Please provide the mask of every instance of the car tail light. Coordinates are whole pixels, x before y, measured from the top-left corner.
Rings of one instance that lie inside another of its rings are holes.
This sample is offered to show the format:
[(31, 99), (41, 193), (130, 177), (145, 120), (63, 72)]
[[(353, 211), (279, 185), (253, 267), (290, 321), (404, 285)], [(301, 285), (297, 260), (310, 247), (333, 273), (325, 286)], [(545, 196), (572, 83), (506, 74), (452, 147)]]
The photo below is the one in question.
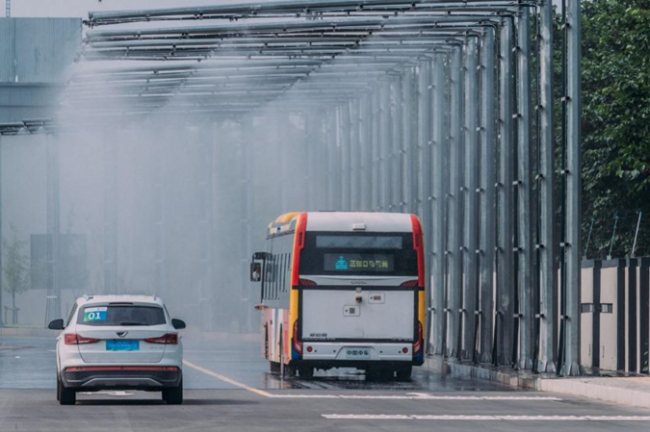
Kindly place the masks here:
[(422, 349), (423, 341), (423, 329), (422, 325), (419, 321), (418, 324), (418, 330), (417, 339), (413, 345), (413, 354), (415, 355), (419, 354)]
[(174, 333), (169, 333), (159, 337), (153, 338), (149, 338), (145, 339), (145, 342), (155, 344), (162, 344), (177, 345), (178, 343), (178, 334)]
[(64, 343), (67, 345), (76, 345), (89, 344), (98, 343), (99, 339), (83, 337), (75, 333), (69, 334), (64, 334)]
[(297, 319), (294, 323), (293, 332), (293, 347), (295, 351), (299, 354), (302, 354), (303, 345), (298, 336), (298, 321)]

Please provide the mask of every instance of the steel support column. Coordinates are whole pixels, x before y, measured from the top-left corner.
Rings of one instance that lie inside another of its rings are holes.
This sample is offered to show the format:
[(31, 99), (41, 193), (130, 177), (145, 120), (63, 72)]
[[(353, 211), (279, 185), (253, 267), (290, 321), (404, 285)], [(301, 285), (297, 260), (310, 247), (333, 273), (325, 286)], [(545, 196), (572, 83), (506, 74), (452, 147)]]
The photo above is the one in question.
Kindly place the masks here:
[(465, 200), (464, 215), (464, 254), (463, 258), (464, 278), (463, 313), (462, 317), (464, 336), (462, 357), (467, 359), (475, 360), (476, 333), (478, 289), (478, 203), (479, 171), (480, 167), (477, 129), (478, 121), (477, 64), (477, 43), (476, 38), (469, 38), (466, 43), (465, 62), (465, 124), (464, 128), (465, 134), (464, 144), (465, 152), (465, 171), (464, 196)]
[(104, 180), (103, 245), (103, 256), (104, 294), (118, 294), (118, 289), (117, 238), (117, 197), (118, 193), (117, 188), (117, 139), (115, 134), (107, 134), (104, 138)]
[(341, 199), (341, 206), (340, 210), (347, 211), (351, 210), (351, 159), (350, 136), (350, 107), (349, 103), (343, 103), (337, 107), (338, 115), (340, 162), (340, 171), (341, 185), (340, 189)]
[(372, 192), (373, 188), (372, 181), (373, 164), (372, 143), (372, 122), (371, 117), (372, 107), (371, 103), (372, 97), (368, 93), (361, 98), (359, 117), (360, 146), (361, 158), (361, 208), (365, 211), (372, 211)]
[(380, 174), (379, 180), (380, 186), (380, 211), (389, 211), (389, 204), (391, 200), (391, 190), (392, 178), (390, 168), (390, 141), (392, 138), (391, 129), (390, 82), (385, 80), (380, 87), (380, 121), (379, 152)]
[(337, 152), (336, 129), (336, 117), (334, 111), (328, 111), (325, 116), (326, 120), (326, 137), (327, 159), (327, 178), (328, 192), (327, 196), (328, 200), (328, 210), (340, 210), (339, 202), (340, 192), (340, 188), (338, 188), (338, 179)]
[(494, 29), (488, 27), (482, 39), (481, 56), (481, 156), (482, 165), (480, 187), (481, 192), (479, 241), (480, 245), (480, 274), (479, 287), (481, 304), (480, 325), (480, 331), (481, 335), (478, 358), (480, 362), (488, 363), (492, 362), (492, 352), (494, 337), (494, 254), (496, 242), (496, 219), (495, 184), (496, 180), (495, 121), (494, 109), (496, 105), (494, 100), (495, 76), (495, 38)]
[(394, 212), (400, 212), (402, 207), (403, 197), (402, 142), (403, 139), (402, 100), (403, 93), (402, 88), (402, 81), (401, 77), (397, 77), (392, 81), (391, 90), (391, 116), (392, 126), (391, 124), (392, 137), (390, 145), (390, 169), (391, 173), (390, 177), (391, 197), (389, 211)]
[(499, 171), (498, 198), (497, 295), (498, 332), (497, 337), (497, 364), (509, 366), (513, 363), (514, 316), (514, 294), (515, 282), (514, 278), (513, 231), (514, 220), (513, 215), (513, 145), (512, 98), (513, 80), (511, 55), (513, 46), (512, 40), (513, 32), (511, 20), (505, 18), (500, 29), (499, 72), (499, 99), (500, 103), (499, 118)]
[[(154, 226), (154, 264), (155, 268), (154, 285), (154, 295), (165, 296), (167, 289), (166, 237), (165, 231), (165, 171), (166, 173), (165, 159), (166, 151), (161, 151), (160, 145), (151, 144), (150, 148), (153, 165), (153, 198), (154, 218), (153, 222)], [(165, 141), (161, 142), (163, 148), (169, 144)]]
[(540, 227), (538, 251), (540, 267), (539, 271), (540, 283), (539, 316), (539, 342), (537, 372), (554, 372), (556, 368), (557, 324), (557, 269), (555, 257), (556, 249), (554, 239), (555, 220), (554, 213), (555, 209), (554, 200), (554, 129), (553, 76), (553, 6), (551, 1), (545, 1), (540, 11), (540, 103), (538, 115), (539, 121), (539, 138), (540, 172), (538, 178), (540, 213)]
[(371, 185), (372, 211), (379, 211), (381, 203), (381, 190), (379, 187), (379, 182), (381, 181), (380, 166), (381, 162), (380, 157), (380, 144), (379, 144), (381, 137), (380, 118), (381, 114), (380, 105), (380, 96), (378, 91), (374, 91), (372, 94), (371, 103), (371, 138), (370, 142), (371, 152)]
[(445, 91), (446, 54), (436, 53), (432, 64), (433, 68), (433, 83), (432, 106), (433, 122), (432, 137), (430, 146), (432, 155), (433, 169), (432, 181), (433, 185), (432, 204), (432, 237), (432, 281), (431, 289), (433, 298), (433, 304), (436, 312), (434, 325), (438, 333), (442, 334), (442, 346), (434, 345), (434, 349), (437, 354), (443, 354), (445, 350), (446, 317), (445, 268), (445, 232), (444, 228), (446, 177), (446, 163), (447, 157), (445, 149), (446, 145), (445, 138), (447, 131), (445, 127), (445, 117), (448, 108), (445, 104)]
[(403, 137), (402, 144), (403, 164), (405, 172), (404, 179), (404, 198), (402, 204), (402, 211), (412, 213), (416, 213), (416, 206), (415, 202), (417, 198), (416, 190), (417, 184), (417, 167), (415, 155), (417, 154), (417, 144), (413, 139), (413, 128), (415, 115), (414, 104), (414, 71), (412, 67), (405, 70), (402, 89), (403, 89), (403, 109), (402, 107)]
[(518, 32), (517, 71), (518, 84), (517, 113), (517, 179), (516, 183), (518, 214), (518, 242), (517, 249), (518, 271), (518, 289), (519, 309), (518, 313), (519, 337), (518, 366), (522, 369), (532, 369), (533, 363), (534, 317), (535, 311), (534, 302), (535, 296), (533, 278), (533, 234), (535, 227), (532, 216), (531, 207), (532, 203), (531, 140), (530, 57), (530, 9), (524, 6), (520, 11), (517, 28)]
[(460, 316), (463, 282), (462, 240), (463, 214), (462, 174), (464, 170), (463, 151), (463, 140), (461, 124), (463, 116), (463, 106), (461, 98), (463, 94), (463, 83), (462, 48), (458, 47), (453, 50), (451, 57), (450, 113), (449, 144), (449, 168), (450, 176), (448, 199), (448, 225), (447, 229), (449, 237), (447, 254), (448, 278), (448, 333), (447, 356), (459, 358), (461, 351), (461, 321)]
[[(3, 299), (2, 295), (3, 291), (3, 279), (2, 275), (4, 274), (3, 265), (3, 256), (2, 249), (0, 246), (0, 328), (4, 327), (4, 316)], [(2, 214), (2, 184), (3, 186), (2, 177), (2, 142), (3, 138), (0, 134), (0, 239), (4, 238), (3, 237), (2, 222), (3, 221)], [(0, 244), (1, 246), (1, 239)]]
[(567, 17), (567, 93), (565, 97), (566, 104), (567, 142), (567, 165), (564, 170), (566, 177), (565, 253), (564, 253), (566, 277), (565, 330), (565, 343), (564, 356), (561, 373), (565, 375), (580, 375), (580, 317), (579, 310), (581, 281), (580, 244), (581, 210), (581, 131), (580, 127), (581, 115), (581, 4), (580, 0), (568, 0)]
[[(424, 232), (424, 239), (426, 268), (432, 269), (431, 251), (432, 247), (432, 212), (431, 208), (432, 190), (431, 118), (431, 65), (429, 61), (423, 61), (419, 63), (418, 80), (418, 144), (420, 151), (420, 163), (421, 183), (419, 200), (420, 204), (419, 214), (421, 218)], [(428, 317), (429, 352), (435, 354), (443, 354), (444, 335), (442, 333), (442, 327), (438, 327), (436, 323), (440, 322), (439, 316), (444, 316), (443, 304), (442, 299), (432, 297), (434, 294), (431, 284), (432, 277), (429, 275), (426, 282), (426, 286), (431, 312)]]
[(47, 302), (46, 321), (62, 317), (61, 306), (61, 287), (59, 281), (59, 266), (60, 246), (59, 242), (60, 228), (60, 188), (59, 157), (59, 143), (57, 138), (49, 134), (45, 134), (46, 161), (46, 222), (47, 244), (46, 248), (47, 258)]
[(360, 99), (354, 99), (349, 102), (349, 118), (350, 140), (349, 144), (350, 148), (350, 210), (353, 211), (359, 211), (361, 208), (361, 163), (360, 126), (359, 119), (360, 103)]

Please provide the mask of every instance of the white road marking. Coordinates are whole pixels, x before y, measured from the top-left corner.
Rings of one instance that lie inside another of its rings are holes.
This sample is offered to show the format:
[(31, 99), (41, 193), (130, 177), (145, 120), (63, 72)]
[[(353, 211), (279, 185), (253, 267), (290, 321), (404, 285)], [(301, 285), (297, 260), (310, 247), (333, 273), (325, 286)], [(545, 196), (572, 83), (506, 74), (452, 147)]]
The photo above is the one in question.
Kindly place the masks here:
[(254, 388), (242, 383), (225, 376), (212, 371), (194, 364), (186, 360), (183, 360), (183, 364), (198, 371), (217, 379), (232, 385), (256, 394), (267, 397), (272, 397), (272, 395), (265, 391)]
[(560, 401), (563, 399), (557, 397), (533, 396), (462, 396), (420, 394), (392, 395), (330, 395), (308, 394), (272, 394), (268, 397), (276, 398), (295, 399), (354, 399), (377, 400), (423, 400), (442, 401), (446, 400), (455, 401)]
[(559, 416), (526, 416), (504, 415), (410, 415), (388, 414), (384, 415), (380, 414), (323, 414), (322, 417), (335, 420), (426, 420), (449, 421), (549, 421), (553, 422), (562, 421), (621, 421), (644, 422), (650, 422), (650, 416), (581, 416), (577, 415)]

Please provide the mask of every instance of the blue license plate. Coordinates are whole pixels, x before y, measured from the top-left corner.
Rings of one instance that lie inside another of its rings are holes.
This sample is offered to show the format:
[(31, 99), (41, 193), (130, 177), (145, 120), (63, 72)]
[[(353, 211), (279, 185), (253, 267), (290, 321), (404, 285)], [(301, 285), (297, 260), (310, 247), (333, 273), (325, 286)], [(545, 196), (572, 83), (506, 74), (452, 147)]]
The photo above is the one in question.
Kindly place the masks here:
[(106, 340), (106, 351), (139, 351), (139, 340)]

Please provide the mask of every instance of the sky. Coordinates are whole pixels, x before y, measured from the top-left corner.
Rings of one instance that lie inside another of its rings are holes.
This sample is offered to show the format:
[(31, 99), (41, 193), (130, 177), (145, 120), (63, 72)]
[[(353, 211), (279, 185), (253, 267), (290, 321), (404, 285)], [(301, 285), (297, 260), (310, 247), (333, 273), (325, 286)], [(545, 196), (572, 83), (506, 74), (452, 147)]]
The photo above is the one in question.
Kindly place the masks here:
[[(11, 0), (12, 17), (72, 17), (87, 18), (89, 11), (112, 10), (145, 9), (170, 7), (191, 6), (211, 5), (223, 3), (232, 3), (234, 0)], [(6, 0), (0, 0), (2, 4), (0, 16), (5, 16), (5, 4)]]

